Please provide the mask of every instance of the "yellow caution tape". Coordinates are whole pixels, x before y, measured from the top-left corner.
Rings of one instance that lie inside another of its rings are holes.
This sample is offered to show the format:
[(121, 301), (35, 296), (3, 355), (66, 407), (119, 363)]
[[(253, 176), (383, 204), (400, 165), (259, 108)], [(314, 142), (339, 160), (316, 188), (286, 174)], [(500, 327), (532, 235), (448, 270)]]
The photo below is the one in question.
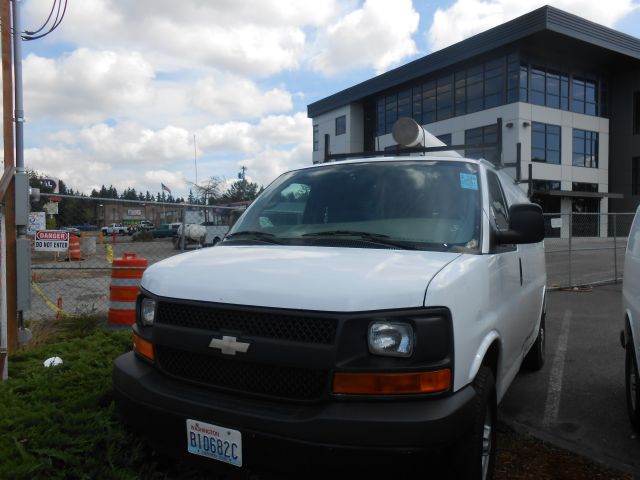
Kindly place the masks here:
[(65, 317), (70, 318), (74, 318), (75, 316), (65, 312), (47, 298), (39, 287), (35, 282), (32, 282), (32, 287), (39, 295), (47, 306), (55, 312)]
[(113, 248), (111, 244), (107, 244), (106, 247), (106, 259), (109, 264), (112, 264), (114, 256)]

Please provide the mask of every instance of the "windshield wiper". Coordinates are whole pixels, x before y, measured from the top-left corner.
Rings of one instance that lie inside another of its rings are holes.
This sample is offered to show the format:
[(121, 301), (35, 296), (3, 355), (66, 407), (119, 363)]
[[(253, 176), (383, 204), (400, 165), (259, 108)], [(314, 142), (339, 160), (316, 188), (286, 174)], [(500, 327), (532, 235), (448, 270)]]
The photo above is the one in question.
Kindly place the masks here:
[(412, 250), (417, 249), (409, 243), (401, 242), (397, 242), (389, 239), (389, 235), (382, 234), (362, 231), (348, 230), (328, 230), (326, 231), (322, 231), (303, 234), (302, 237), (349, 236), (353, 236), (358, 237), (363, 240), (378, 244)]
[(275, 235), (273, 234), (261, 231), (245, 230), (236, 232), (226, 235), (224, 239), (225, 241), (237, 236), (251, 236), (255, 237), (254, 240), (261, 241), (266, 243), (281, 244), (281, 242), (275, 240)]

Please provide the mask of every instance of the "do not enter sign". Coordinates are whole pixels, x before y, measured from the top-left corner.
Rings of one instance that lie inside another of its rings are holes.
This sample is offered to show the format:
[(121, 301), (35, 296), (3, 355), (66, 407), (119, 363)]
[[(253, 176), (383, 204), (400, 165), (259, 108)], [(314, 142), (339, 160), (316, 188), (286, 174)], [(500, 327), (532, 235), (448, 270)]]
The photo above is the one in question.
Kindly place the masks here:
[(35, 233), (35, 251), (55, 251), (62, 252), (67, 250), (69, 246), (69, 232), (54, 230), (42, 230)]

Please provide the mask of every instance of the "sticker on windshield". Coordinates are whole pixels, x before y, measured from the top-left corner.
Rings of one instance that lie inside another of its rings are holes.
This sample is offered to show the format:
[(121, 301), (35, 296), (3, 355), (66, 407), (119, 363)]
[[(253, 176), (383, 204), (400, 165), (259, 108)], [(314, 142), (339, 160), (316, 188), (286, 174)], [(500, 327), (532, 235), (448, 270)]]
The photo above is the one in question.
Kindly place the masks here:
[(477, 176), (474, 174), (464, 173), (460, 172), (460, 185), (462, 189), (478, 190), (478, 185)]

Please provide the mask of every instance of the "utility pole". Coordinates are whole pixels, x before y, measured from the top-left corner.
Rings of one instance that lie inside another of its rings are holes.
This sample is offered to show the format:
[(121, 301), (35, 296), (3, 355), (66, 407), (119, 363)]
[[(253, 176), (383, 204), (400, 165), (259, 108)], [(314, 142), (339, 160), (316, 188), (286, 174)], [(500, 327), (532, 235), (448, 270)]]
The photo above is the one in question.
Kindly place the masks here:
[(6, 305), (4, 306), (6, 313), (6, 330), (0, 330), (0, 377), (4, 379), (7, 374), (7, 356), (9, 352), (15, 352), (18, 346), (17, 337), (18, 326), (17, 317), (17, 286), (15, 208), (15, 184), (13, 179), (15, 163), (14, 158), (13, 115), (13, 88), (11, 34), (11, 17), (10, 0), (0, 0), (0, 33), (2, 72), (3, 118), (4, 170), (1, 185), (8, 185), (1, 199), (4, 205), (4, 246), (6, 254), (6, 272), (5, 283), (2, 287), (6, 293)]
[(243, 166), (241, 168), (241, 172), (238, 173), (238, 178), (240, 179), (244, 182), (245, 181), (245, 177), (247, 169), (247, 167)]

